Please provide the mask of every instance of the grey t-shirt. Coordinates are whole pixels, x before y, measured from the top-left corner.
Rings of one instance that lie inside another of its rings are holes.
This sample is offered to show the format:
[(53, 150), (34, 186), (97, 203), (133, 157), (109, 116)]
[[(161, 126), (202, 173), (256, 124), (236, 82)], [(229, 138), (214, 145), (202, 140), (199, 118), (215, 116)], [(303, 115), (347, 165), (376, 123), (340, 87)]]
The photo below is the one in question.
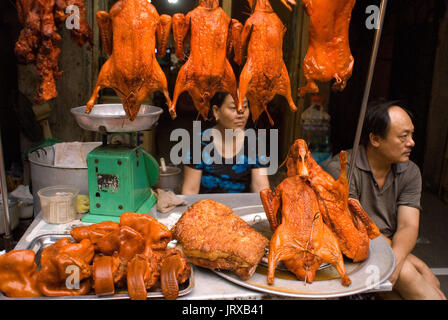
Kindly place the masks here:
[[(384, 235), (391, 239), (397, 228), (397, 212), (399, 206), (407, 206), (416, 208), (421, 210), (420, 204), (422, 185), (421, 173), (417, 165), (411, 161), (403, 163), (392, 164), (392, 168), (387, 177), (382, 189), (379, 188), (368, 162), (365, 148), (361, 145), (359, 147), (357, 156), (355, 160), (356, 166), (353, 171), (352, 182), (350, 188), (350, 197), (359, 200), (364, 209), (369, 215)], [(339, 154), (333, 157), (322, 164), (322, 167), (336, 179), (339, 177), (340, 169)], [(351, 150), (347, 150), (347, 159), (350, 160)], [(347, 172), (350, 165), (349, 163), (347, 167)]]

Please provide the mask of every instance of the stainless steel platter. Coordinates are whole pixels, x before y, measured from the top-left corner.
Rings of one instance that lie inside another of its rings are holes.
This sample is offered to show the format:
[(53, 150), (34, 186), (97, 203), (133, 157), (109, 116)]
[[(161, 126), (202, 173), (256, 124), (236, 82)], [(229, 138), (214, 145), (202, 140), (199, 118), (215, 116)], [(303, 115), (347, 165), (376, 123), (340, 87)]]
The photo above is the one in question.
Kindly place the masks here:
[[(316, 273), (316, 277), (312, 284), (308, 284), (302, 281), (296, 279), (294, 275), (288, 271), (280, 264), (276, 270), (274, 285), (267, 285), (267, 259), (264, 257), (252, 277), (246, 281), (241, 280), (238, 276), (230, 272), (224, 271), (212, 270), (218, 275), (234, 283), (247, 288), (258, 291), (283, 296), (299, 298), (311, 299), (334, 298), (351, 295), (368, 291), (381, 291), (381, 284), (387, 280), (395, 268), (395, 258), (392, 249), (382, 237), (379, 237), (370, 241), (370, 249), (369, 256), (364, 262), (354, 263), (350, 261), (345, 261), (345, 268), (347, 273), (352, 281), (352, 284), (348, 287), (342, 286), (339, 276), (335, 269), (329, 265), (321, 267)], [(234, 208), (234, 213), (238, 215), (247, 222), (255, 229), (270, 239), (272, 233), (262, 205)]]
[(86, 130), (93, 131), (100, 131), (99, 127), (103, 127), (106, 131), (111, 133), (124, 132), (132, 132), (148, 130), (155, 126), (163, 110), (159, 107), (147, 105), (141, 105), (139, 112), (136, 118), (132, 121), (128, 119), (123, 108), (122, 104), (96, 104), (89, 115), (85, 113), (86, 106), (76, 107), (71, 109), (71, 113), (74, 115), (75, 119), (80, 127)]
[[(130, 298), (126, 290), (117, 290), (117, 294), (106, 296), (99, 296), (93, 293), (88, 295), (74, 296), (37, 297), (31, 298), (11, 298), (7, 297), (0, 292), (0, 300), (121, 300), (130, 299)], [(40, 267), (40, 257), (43, 249), (51, 245), (64, 237), (68, 237), (72, 239), (69, 234), (49, 234), (39, 236), (34, 239), (33, 240), (26, 249), (32, 250), (36, 252), (36, 256), (35, 260), (39, 270)], [(194, 286), (194, 268), (191, 268), (191, 275), (189, 280), (185, 283), (179, 285), (179, 297), (186, 295), (191, 292)], [(147, 294), (147, 298), (159, 298), (164, 299), (163, 293), (162, 293), (160, 288), (155, 289), (151, 288)]]

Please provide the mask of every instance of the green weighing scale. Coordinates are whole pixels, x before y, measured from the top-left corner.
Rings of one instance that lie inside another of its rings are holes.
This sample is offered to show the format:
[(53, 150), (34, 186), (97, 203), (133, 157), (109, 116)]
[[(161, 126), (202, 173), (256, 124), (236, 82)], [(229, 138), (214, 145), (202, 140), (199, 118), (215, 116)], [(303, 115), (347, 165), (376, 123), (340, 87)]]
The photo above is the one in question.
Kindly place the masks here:
[[(85, 106), (74, 108), (71, 111), (80, 127), (87, 130), (101, 132), (103, 144), (92, 150), (87, 156), (88, 177), (90, 212), (80, 220), (84, 222), (95, 223), (106, 221), (119, 222), (121, 215), (125, 212), (148, 213), (157, 201), (156, 197), (151, 188), (157, 181), (159, 177), (159, 165), (153, 156), (143, 149), (133, 144), (133, 134), (138, 131), (148, 130), (154, 127), (163, 110), (154, 106), (142, 105), (134, 122), (127, 119), (121, 104), (97, 104), (90, 114), (85, 114)], [(108, 143), (108, 136), (114, 133), (127, 133), (130, 142)]]

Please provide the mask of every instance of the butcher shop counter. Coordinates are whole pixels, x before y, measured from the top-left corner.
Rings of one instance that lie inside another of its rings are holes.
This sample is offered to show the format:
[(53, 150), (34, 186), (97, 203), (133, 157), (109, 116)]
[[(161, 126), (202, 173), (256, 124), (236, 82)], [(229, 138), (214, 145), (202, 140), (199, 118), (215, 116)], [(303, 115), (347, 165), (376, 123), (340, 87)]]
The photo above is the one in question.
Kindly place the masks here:
[[(217, 299), (280, 299), (301, 298), (273, 291), (264, 283), (260, 286), (261, 290), (252, 290), (250, 286), (246, 286), (244, 282), (233, 276), (222, 276), (210, 270), (195, 266), (193, 266), (193, 289), (187, 294), (178, 298), (179, 299), (210, 300)], [(244, 194), (180, 195), (187, 202), (187, 206), (179, 206), (168, 213), (159, 213), (155, 205), (150, 212), (151, 215), (170, 228), (174, 225), (189, 205), (203, 199), (211, 199), (225, 204), (234, 209), (234, 213), (243, 216), (252, 210), (261, 213), (256, 215), (254, 220), (266, 219), (262, 207), (261, 201), (258, 193), (248, 193)], [(42, 211), (36, 217), (17, 244), (15, 249), (26, 249), (34, 239), (42, 235), (55, 234), (69, 234), (71, 229), (77, 226), (88, 225), (87, 223), (76, 220), (66, 224), (47, 224), (42, 218)], [(368, 291), (392, 291), (392, 285), (387, 279)], [(337, 293), (332, 297), (338, 297)]]

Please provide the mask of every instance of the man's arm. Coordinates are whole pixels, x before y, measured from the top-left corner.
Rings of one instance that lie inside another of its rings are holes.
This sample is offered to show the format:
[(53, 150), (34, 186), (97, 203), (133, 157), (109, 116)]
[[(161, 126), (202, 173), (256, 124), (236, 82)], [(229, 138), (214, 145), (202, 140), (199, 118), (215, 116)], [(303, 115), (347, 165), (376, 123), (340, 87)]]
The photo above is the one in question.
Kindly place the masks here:
[(394, 285), (397, 279), (406, 258), (413, 249), (416, 243), (418, 235), (420, 210), (416, 208), (407, 206), (399, 206), (397, 214), (397, 230), (393, 236), (391, 245), (395, 255), (396, 261), (396, 268), (389, 279)]

